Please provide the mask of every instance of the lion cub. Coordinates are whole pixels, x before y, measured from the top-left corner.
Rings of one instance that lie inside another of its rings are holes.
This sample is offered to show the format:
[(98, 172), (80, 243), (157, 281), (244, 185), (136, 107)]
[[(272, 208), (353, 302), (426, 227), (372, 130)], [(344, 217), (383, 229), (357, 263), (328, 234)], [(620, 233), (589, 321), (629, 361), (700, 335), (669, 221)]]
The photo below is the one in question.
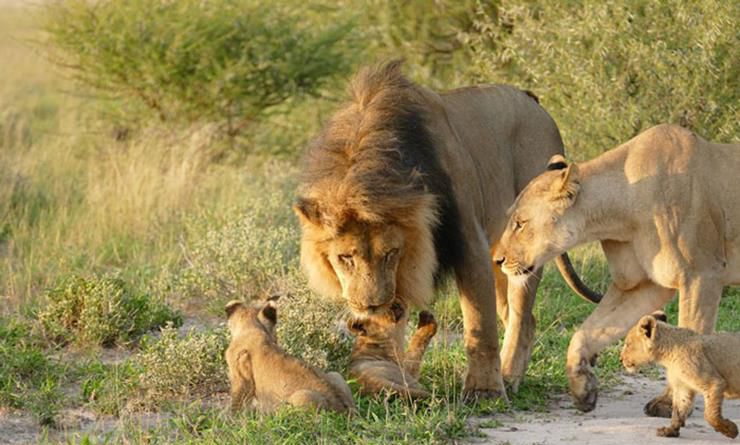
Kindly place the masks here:
[(717, 431), (731, 438), (738, 436), (738, 429), (735, 423), (722, 417), (721, 411), (723, 398), (740, 398), (740, 334), (724, 333), (709, 335), (700, 335), (688, 329), (675, 327), (657, 320), (655, 316), (649, 315), (643, 317), (627, 334), (621, 356), (622, 363), (629, 372), (634, 372), (638, 367), (655, 361), (665, 368), (668, 380), (673, 392), (671, 425), (657, 429), (657, 436), (677, 437), (692, 406), (695, 393), (701, 393), (705, 401), (705, 419)]
[(400, 305), (395, 303), (388, 314), (359, 319), (350, 319), (347, 326), (356, 337), (350, 360), (350, 375), (356, 378), (363, 394), (374, 394), (385, 390), (412, 398), (425, 398), (431, 395), (418, 381), (421, 362), (425, 351), (437, 330), (437, 324), (433, 315), (426, 311), (420, 312), (417, 329), (410, 341), (408, 349), (405, 353), (397, 348), (394, 336), (398, 322), (404, 317), (405, 309)]
[(230, 301), (225, 308), (232, 340), (224, 356), (228, 364), (231, 387), (232, 410), (237, 410), (254, 399), (259, 410), (265, 412), (272, 411), (282, 404), (331, 410), (342, 412), (356, 409), (349, 387), (341, 375), (335, 372), (326, 373), (307, 364), (283, 351), (276, 342), (275, 328), (277, 320), (277, 311), (272, 300), (257, 306), (237, 301)]

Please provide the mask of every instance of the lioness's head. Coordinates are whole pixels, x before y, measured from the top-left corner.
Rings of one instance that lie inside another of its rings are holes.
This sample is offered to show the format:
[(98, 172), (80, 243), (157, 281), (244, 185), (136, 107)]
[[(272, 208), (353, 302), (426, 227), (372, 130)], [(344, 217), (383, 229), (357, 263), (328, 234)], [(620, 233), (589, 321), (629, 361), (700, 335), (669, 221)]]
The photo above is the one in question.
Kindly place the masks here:
[(244, 335), (250, 338), (259, 339), (267, 338), (274, 341), (276, 337), (275, 333), (275, 329), (277, 321), (277, 310), (273, 299), (260, 303), (247, 303), (237, 300), (230, 301), (225, 307), (225, 311), (228, 319), (227, 324), (232, 337)]
[(656, 313), (642, 317), (638, 323), (629, 331), (625, 339), (624, 345), (620, 357), (621, 363), (630, 374), (636, 372), (638, 368), (652, 362), (655, 358), (654, 354), (655, 340), (658, 334), (660, 327), (658, 322), (667, 320), (662, 312), (656, 312)]
[(533, 179), (520, 194), (509, 211), (510, 218), (495, 254), (494, 260), (509, 277), (524, 279), (551, 259), (562, 253), (574, 244), (580, 225), (579, 219), (569, 211), (576, 201), (580, 186), (578, 166), (574, 164), (568, 165), (562, 156), (556, 155), (550, 159), (546, 172)]

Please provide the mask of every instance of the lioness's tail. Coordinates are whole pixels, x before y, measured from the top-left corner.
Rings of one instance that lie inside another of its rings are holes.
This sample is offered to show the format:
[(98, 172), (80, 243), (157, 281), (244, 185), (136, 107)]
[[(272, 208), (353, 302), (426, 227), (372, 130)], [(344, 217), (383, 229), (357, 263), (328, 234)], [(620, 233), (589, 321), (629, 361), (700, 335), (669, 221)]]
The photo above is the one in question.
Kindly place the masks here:
[(437, 331), (437, 323), (433, 313), (426, 311), (419, 312), (419, 319), (416, 331), (412, 337), (409, 344), (408, 349), (405, 355), (404, 368), (411, 376), (418, 379), (419, 375), (420, 367), (424, 354), (431, 340)]
[(601, 301), (603, 295), (588, 288), (581, 280), (577, 274), (566, 252), (561, 255), (556, 258), (556, 264), (561, 274), (566, 282), (573, 291), (585, 300), (597, 304)]

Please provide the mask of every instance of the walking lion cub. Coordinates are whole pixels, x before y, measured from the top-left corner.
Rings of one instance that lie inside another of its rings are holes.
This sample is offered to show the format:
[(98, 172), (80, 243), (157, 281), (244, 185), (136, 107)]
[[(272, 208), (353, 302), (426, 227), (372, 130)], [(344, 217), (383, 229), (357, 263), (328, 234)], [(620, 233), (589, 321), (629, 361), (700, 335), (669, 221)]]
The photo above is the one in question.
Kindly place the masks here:
[(658, 320), (652, 314), (644, 317), (627, 334), (621, 356), (622, 363), (628, 372), (634, 372), (640, 366), (656, 362), (665, 368), (669, 383), (673, 391), (671, 425), (657, 429), (657, 436), (677, 437), (692, 407), (695, 394), (701, 392), (705, 401), (705, 419), (717, 431), (732, 439), (738, 435), (738, 429), (735, 423), (721, 416), (723, 398), (740, 398), (740, 334), (728, 333), (719, 333), (711, 335), (702, 335), (688, 329), (675, 327)]
[(348, 320), (348, 328), (356, 337), (350, 360), (350, 374), (358, 380), (362, 394), (376, 394), (382, 391), (387, 391), (414, 399), (430, 397), (430, 393), (418, 382), (421, 361), (428, 346), (437, 329), (437, 324), (433, 314), (427, 311), (420, 312), (417, 329), (410, 341), (406, 353), (398, 345), (398, 339), (394, 338), (399, 326), (403, 327), (406, 323), (398, 324), (404, 319), (405, 309), (399, 304), (394, 304), (388, 313), (364, 318), (357, 318)]
[(225, 308), (228, 319), (228, 326), (232, 340), (224, 356), (228, 364), (231, 387), (231, 410), (236, 410), (256, 400), (257, 409), (264, 412), (274, 411), (279, 405), (286, 404), (301, 407), (332, 410), (338, 412), (353, 411), (355, 406), (350, 389), (341, 375), (335, 372), (325, 373), (287, 354), (277, 343), (275, 332), (277, 320), (277, 310), (272, 300), (262, 304), (249, 304), (239, 301), (230, 301)]

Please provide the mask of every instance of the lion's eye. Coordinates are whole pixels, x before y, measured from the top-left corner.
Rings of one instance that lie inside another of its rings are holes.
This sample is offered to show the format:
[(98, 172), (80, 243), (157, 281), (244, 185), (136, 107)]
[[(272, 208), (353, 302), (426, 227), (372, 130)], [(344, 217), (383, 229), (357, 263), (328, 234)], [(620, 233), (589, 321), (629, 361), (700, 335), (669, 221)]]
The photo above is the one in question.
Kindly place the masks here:
[(399, 251), (399, 249), (395, 248), (394, 248), (385, 253), (384, 260), (387, 262), (389, 262), (395, 258)]
[(338, 255), (338, 259), (347, 267), (349, 268), (353, 268), (354, 264), (353, 255), (349, 254), (340, 254), (342, 255)]

